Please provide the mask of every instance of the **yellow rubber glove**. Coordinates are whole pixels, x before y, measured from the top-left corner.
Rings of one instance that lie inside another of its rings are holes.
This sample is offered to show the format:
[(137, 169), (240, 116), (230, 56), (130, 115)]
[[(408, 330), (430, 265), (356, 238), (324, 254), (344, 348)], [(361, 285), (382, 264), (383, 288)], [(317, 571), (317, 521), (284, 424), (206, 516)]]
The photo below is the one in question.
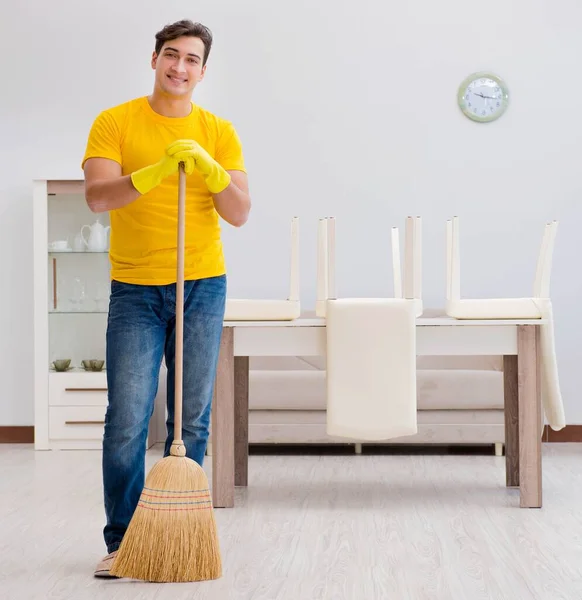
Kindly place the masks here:
[(168, 152), (168, 147), (164, 156), (156, 163), (142, 168), (134, 172), (130, 176), (134, 187), (143, 195), (147, 193), (159, 185), (164, 179), (178, 171), (180, 162), (184, 162), (184, 170), (187, 175), (193, 173), (195, 167), (193, 158), (187, 155), (182, 156), (178, 154), (170, 155)]
[(167, 153), (171, 156), (178, 158), (182, 158), (187, 157), (193, 159), (195, 167), (205, 179), (209, 191), (214, 194), (221, 192), (230, 184), (231, 179), (230, 174), (201, 147), (196, 141), (188, 139), (183, 139), (176, 141), (167, 148)]

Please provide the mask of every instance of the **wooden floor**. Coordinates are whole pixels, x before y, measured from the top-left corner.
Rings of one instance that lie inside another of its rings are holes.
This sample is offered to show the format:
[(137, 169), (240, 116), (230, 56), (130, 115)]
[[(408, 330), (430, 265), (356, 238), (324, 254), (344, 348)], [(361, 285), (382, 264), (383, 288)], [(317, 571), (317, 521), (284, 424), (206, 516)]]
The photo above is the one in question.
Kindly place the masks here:
[[(105, 551), (101, 535), (103, 523), (100, 463), (100, 452), (34, 452), (30, 446), (0, 445), (0, 596), (8, 600), (93, 599), (334, 600), (484, 600), (576, 600), (582, 598), (582, 444), (545, 444), (544, 449), (544, 509), (518, 509), (518, 491), (505, 488), (504, 460), (493, 456), (431, 455), (251, 455), (248, 490), (237, 489), (237, 508), (216, 510), (224, 564), (224, 576), (218, 581), (199, 584), (153, 584), (123, 580), (102, 581), (92, 578), (93, 567)], [(161, 455), (161, 447), (148, 452), (148, 469)]]

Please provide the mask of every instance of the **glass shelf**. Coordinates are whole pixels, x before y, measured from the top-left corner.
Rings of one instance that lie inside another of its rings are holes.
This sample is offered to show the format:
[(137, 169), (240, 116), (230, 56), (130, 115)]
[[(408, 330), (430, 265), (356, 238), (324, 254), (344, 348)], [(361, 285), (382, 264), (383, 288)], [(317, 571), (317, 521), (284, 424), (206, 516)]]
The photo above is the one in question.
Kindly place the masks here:
[(108, 310), (58, 310), (50, 309), (49, 314), (57, 315), (58, 314), (67, 315), (78, 314), (76, 315), (99, 314), (108, 314)]
[(81, 254), (88, 255), (103, 255), (103, 254), (107, 255), (109, 252), (108, 250), (104, 251), (88, 251), (62, 250), (48, 250), (48, 255), (71, 255), (69, 254), (77, 255)]
[(105, 367), (100, 370), (88, 370), (81, 367), (71, 367), (65, 371), (58, 371), (53, 367), (49, 367), (49, 372), (52, 373), (62, 374), (73, 373), (106, 373), (106, 369)]

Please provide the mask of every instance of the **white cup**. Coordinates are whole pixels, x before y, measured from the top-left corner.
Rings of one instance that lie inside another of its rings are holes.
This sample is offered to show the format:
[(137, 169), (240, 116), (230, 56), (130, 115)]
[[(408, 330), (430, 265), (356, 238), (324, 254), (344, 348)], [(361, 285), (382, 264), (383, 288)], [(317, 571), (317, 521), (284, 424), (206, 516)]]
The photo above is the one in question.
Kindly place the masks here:
[(66, 240), (58, 240), (51, 242), (49, 245), (49, 249), (53, 251), (64, 251), (68, 249), (68, 241)]
[(75, 237), (73, 243), (73, 250), (76, 252), (82, 252), (86, 250), (85, 243), (83, 237), (81, 233), (78, 233)]

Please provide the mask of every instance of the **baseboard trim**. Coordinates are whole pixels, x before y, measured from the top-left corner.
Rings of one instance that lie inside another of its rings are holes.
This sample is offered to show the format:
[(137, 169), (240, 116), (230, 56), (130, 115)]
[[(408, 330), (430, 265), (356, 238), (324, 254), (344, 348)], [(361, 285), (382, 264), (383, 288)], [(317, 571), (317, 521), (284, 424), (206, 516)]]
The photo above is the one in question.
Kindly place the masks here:
[(543, 442), (560, 443), (582, 442), (582, 425), (573, 424), (565, 426), (562, 430), (554, 431), (546, 424), (543, 437)]
[(0, 443), (34, 443), (34, 426), (0, 426)]
[[(582, 442), (582, 425), (573, 424), (567, 426), (559, 431), (554, 431), (547, 425), (545, 425), (543, 436), (543, 441), (553, 443), (570, 443), (574, 442), (578, 443)], [(5, 443), (34, 443), (34, 426), (0, 426), (0, 444)]]

